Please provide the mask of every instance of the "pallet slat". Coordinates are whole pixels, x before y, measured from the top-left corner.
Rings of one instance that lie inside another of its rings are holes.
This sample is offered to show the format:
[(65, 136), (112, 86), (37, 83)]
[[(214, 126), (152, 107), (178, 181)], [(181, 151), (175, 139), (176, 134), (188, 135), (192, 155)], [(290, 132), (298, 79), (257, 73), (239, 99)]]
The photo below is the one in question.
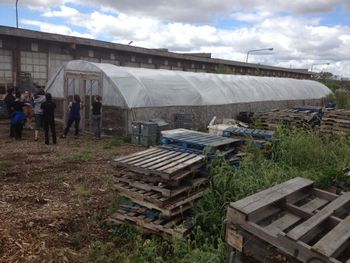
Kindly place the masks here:
[(308, 232), (321, 223), (334, 213), (334, 211), (338, 209), (346, 204), (350, 201), (350, 192), (342, 195), (330, 203), (316, 214), (315, 215), (293, 229), (289, 232), (288, 232), (287, 236), (295, 240), (298, 240)]
[(286, 197), (294, 192), (313, 185), (313, 181), (303, 178), (298, 177), (284, 183), (265, 190), (241, 200), (230, 204), (230, 206), (248, 215), (254, 211), (258, 208), (262, 208), (278, 201)]
[(329, 257), (333, 255), (339, 247), (340, 248), (350, 237), (350, 217), (349, 215), (346, 219), (341, 222), (332, 230), (325, 236), (314, 245), (313, 248), (314, 249)]

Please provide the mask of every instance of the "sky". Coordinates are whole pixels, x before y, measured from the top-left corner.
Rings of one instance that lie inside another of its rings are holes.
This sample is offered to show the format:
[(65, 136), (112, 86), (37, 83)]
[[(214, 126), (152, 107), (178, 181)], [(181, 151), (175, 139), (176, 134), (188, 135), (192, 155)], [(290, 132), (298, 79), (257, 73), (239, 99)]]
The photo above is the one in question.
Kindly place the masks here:
[[(249, 62), (292, 68), (307, 68), (317, 72), (327, 71), (344, 78), (350, 78), (350, 0), (227, 0), (223, 1), (215, 0), (97, 0), (19, 0), (19, 27), (53, 33), (90, 38), (125, 44), (133, 41), (131, 45), (149, 48), (166, 48), (174, 52), (201, 52), (212, 53), (212, 57), (242, 61), (246, 61), (247, 50), (273, 48), (273, 51), (260, 51), (249, 54)], [(15, 26), (15, 0), (0, 0), (0, 25)]]

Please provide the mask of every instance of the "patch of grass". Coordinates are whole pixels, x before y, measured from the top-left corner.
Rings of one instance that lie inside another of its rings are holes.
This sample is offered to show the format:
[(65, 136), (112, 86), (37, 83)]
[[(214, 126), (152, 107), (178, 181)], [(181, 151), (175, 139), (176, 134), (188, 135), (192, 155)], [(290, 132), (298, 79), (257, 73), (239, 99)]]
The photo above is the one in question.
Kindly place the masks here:
[(6, 170), (8, 168), (14, 165), (14, 162), (10, 160), (1, 160), (0, 163), (0, 171)]
[(63, 183), (65, 179), (65, 176), (61, 175), (57, 175), (55, 178), (55, 179), (57, 182), (58, 183)]
[(104, 145), (104, 149), (110, 149), (115, 148), (121, 146), (124, 142), (124, 140), (122, 138), (116, 137), (111, 139)]
[(74, 192), (75, 190), (75, 192), (79, 197), (83, 199), (87, 199), (91, 197), (92, 194), (91, 191), (90, 191), (83, 186), (76, 186)]
[(67, 161), (89, 161), (94, 159), (92, 148), (91, 144), (86, 144), (81, 151), (77, 150), (78, 152), (68, 155), (62, 156), (62, 160)]
[(115, 213), (119, 209), (120, 199), (118, 194), (116, 194), (116, 195), (112, 200), (108, 206), (108, 213), (111, 214)]
[(74, 161), (76, 159), (75, 155), (64, 155), (63, 157), (62, 155), (62, 160), (65, 161)]
[(92, 147), (91, 144), (86, 144), (84, 147), (84, 148), (80, 154), (78, 155), (78, 159), (84, 161), (89, 161), (93, 159)]

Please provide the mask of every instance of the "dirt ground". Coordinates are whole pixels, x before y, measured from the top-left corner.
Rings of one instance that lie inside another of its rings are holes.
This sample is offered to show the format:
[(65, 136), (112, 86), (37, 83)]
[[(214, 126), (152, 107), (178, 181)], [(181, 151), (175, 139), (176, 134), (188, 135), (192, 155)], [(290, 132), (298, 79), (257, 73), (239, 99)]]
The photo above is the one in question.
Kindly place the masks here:
[(111, 175), (116, 172), (110, 164), (110, 160), (115, 156), (127, 154), (141, 150), (141, 147), (125, 144), (118, 146), (111, 145), (111, 139), (107, 138), (96, 141), (89, 135), (84, 135), (76, 139), (70, 133), (66, 139), (59, 139), (57, 145), (44, 145), (43, 134), (37, 142), (33, 141), (34, 131), (24, 130), (23, 140), (19, 141), (9, 138), (9, 129), (7, 121), (1, 120), (0, 125), (0, 262), (82, 262), (95, 240), (104, 240), (108, 234), (106, 229), (101, 226), (103, 221), (108, 215), (108, 208), (116, 194), (112, 187)]

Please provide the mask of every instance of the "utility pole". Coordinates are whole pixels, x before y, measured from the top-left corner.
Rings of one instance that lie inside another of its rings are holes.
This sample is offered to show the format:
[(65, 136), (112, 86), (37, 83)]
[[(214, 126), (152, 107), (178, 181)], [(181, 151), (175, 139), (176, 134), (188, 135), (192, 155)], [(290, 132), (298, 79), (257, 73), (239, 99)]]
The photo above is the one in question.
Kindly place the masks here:
[(18, 0), (16, 0), (16, 26), (18, 29)]

